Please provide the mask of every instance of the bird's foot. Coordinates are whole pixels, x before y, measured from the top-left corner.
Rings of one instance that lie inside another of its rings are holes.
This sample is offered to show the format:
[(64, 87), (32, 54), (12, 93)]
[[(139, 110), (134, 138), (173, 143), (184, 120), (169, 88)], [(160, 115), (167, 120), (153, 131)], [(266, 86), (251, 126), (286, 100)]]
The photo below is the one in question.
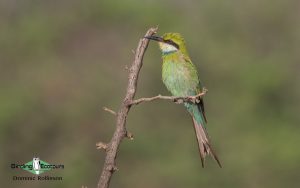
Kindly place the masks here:
[(181, 104), (185, 101), (182, 99), (177, 99), (173, 101), (177, 104)]
[(199, 97), (195, 96), (189, 96), (187, 97), (188, 101), (189, 101), (193, 103), (199, 103), (200, 101)]

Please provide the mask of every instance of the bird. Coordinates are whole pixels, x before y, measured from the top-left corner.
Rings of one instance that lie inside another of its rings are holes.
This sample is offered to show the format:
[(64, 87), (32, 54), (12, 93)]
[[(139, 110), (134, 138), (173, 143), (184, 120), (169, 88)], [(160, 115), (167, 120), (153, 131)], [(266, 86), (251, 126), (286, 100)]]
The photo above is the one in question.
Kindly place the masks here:
[(40, 174), (41, 165), (40, 167), (40, 161), (39, 157), (34, 157), (32, 163), (33, 167), (33, 171), (34, 170), (36, 174)]
[[(149, 36), (145, 36), (144, 38), (158, 42), (160, 49), (162, 53), (162, 80), (168, 91), (174, 96), (182, 97), (187, 96), (194, 96), (202, 92), (203, 92), (204, 88), (201, 83), (198, 74), (197, 70), (195, 66), (192, 62), (189, 56), (184, 38), (178, 33), (165, 33), (164, 35), (160, 36), (153, 35)], [(184, 102), (185, 107), (191, 116), (193, 121), (194, 127), (195, 132), (198, 144), (202, 167), (206, 166), (205, 165), (205, 156), (211, 155), (215, 159), (221, 169), (222, 167), (221, 163), (211, 145), (209, 137), (206, 128), (207, 120), (205, 114), (204, 106), (204, 102), (201, 96), (196, 103), (190, 102)]]

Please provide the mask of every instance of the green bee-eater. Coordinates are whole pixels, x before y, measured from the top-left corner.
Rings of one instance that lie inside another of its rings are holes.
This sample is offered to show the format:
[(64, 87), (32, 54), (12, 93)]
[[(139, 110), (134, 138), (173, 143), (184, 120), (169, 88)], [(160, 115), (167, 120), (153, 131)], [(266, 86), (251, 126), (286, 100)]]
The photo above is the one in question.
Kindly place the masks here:
[[(145, 38), (157, 41), (162, 52), (162, 78), (163, 82), (169, 91), (175, 96), (189, 96), (196, 95), (202, 92), (203, 88), (200, 82), (197, 71), (188, 54), (186, 47), (185, 42), (182, 36), (178, 33), (166, 33), (161, 37), (155, 36), (145, 37)], [(205, 126), (207, 122), (205, 115), (203, 99), (204, 98), (200, 98), (199, 102), (195, 104), (191, 102), (185, 102), (184, 105), (192, 117), (195, 131), (198, 143), (202, 167), (204, 167), (204, 160), (207, 155), (211, 154), (221, 168), (221, 164), (211, 146)]]

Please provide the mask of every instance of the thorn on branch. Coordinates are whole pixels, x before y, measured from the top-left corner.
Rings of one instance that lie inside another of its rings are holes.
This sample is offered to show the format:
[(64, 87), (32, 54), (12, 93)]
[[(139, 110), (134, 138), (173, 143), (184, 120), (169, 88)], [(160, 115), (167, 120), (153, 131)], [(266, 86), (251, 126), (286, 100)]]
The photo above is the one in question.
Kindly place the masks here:
[(118, 171), (119, 170), (118, 167), (114, 166), (112, 170), (114, 171)]
[(135, 54), (136, 53), (134, 49), (131, 50), (132, 52), (134, 56)]
[(101, 142), (100, 142), (96, 143), (97, 150), (98, 149), (104, 149), (102, 150), (107, 151), (108, 147), (108, 144)]
[(131, 140), (134, 140), (134, 137), (132, 133), (128, 131), (126, 133), (126, 137)]
[(116, 166), (111, 164), (112, 165), (108, 165), (106, 169), (109, 171), (114, 172), (119, 170)]
[(108, 112), (116, 116), (118, 114), (116, 112), (106, 107), (103, 107), (103, 110)]
[(125, 65), (125, 70), (129, 71), (129, 69), (128, 65)]

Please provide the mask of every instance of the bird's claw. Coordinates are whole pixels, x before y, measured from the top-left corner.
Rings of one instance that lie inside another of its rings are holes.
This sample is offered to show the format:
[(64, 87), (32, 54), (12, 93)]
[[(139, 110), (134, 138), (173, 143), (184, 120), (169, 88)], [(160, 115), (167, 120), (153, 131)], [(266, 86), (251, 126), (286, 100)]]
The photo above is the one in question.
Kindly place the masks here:
[(184, 102), (183, 99), (177, 99), (173, 101), (177, 104), (182, 104)]

